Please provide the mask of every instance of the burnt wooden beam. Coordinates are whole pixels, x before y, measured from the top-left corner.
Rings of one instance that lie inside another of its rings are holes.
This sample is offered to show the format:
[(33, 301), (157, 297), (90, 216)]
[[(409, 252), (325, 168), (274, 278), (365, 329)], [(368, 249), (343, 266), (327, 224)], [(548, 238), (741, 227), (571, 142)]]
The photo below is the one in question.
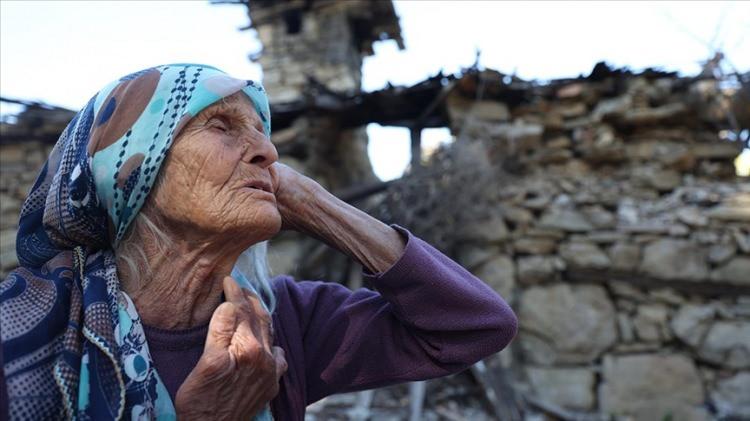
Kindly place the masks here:
[(408, 88), (398, 87), (390, 87), (379, 91), (349, 95), (337, 94), (326, 89), (315, 82), (311, 82), (303, 98), (293, 102), (271, 105), (272, 119), (274, 130), (283, 129), (290, 126), (296, 119), (302, 116), (324, 115), (338, 119), (342, 128), (351, 128), (363, 126), (370, 123), (411, 128), (418, 122), (423, 128), (448, 126), (449, 121), (445, 107), (434, 103), (444, 90), (445, 80), (454, 80), (453, 76), (438, 75), (423, 82)]
[(422, 155), (421, 150), (421, 137), (422, 127), (413, 127), (410, 129), (411, 143), (411, 167), (416, 168), (421, 166), (421, 159)]
[(567, 269), (563, 275), (565, 279), (571, 282), (586, 283), (604, 283), (610, 281), (618, 281), (631, 284), (631, 285), (648, 289), (669, 288), (686, 293), (713, 296), (729, 296), (750, 295), (750, 285), (738, 285), (725, 282), (703, 281), (704, 282), (686, 281), (681, 281), (658, 279), (634, 272), (627, 272), (606, 270)]
[(335, 192), (333, 194), (343, 201), (349, 203), (353, 203), (377, 193), (384, 191), (392, 184), (396, 181), (401, 179), (392, 180), (383, 182), (377, 182), (365, 185), (356, 186)]
[(498, 420), (511, 421), (521, 421), (522, 417), (520, 409), (516, 399), (516, 393), (506, 375), (505, 370), (500, 367), (488, 367), (485, 361), (480, 361), (471, 366), (471, 372), (483, 391), (484, 397), (494, 413)]

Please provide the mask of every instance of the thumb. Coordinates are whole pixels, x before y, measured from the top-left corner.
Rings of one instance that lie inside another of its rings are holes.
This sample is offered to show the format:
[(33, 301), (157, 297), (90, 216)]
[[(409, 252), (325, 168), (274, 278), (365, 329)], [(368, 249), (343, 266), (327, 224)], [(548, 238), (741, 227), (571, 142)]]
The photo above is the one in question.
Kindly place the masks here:
[(234, 305), (229, 302), (224, 302), (214, 311), (209, 325), (208, 332), (204, 349), (204, 354), (213, 351), (223, 351), (228, 348), (235, 333), (237, 317), (237, 311)]

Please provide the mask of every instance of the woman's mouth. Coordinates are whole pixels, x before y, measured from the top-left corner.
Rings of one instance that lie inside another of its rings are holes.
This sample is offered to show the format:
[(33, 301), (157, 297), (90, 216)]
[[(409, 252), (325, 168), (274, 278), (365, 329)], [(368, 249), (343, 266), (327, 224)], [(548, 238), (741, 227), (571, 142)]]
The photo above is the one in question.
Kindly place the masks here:
[(247, 183), (246, 183), (244, 187), (263, 191), (273, 194), (272, 188), (270, 183), (260, 180), (252, 180)]

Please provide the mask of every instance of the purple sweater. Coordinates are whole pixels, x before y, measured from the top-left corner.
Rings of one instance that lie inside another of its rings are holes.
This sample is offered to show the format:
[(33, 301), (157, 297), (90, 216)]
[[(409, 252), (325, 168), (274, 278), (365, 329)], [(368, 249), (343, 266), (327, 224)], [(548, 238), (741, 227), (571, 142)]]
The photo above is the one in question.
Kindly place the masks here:
[[(289, 369), (282, 378), (279, 393), (270, 405), (276, 420), (303, 420), (306, 406), (330, 394), (374, 388), (402, 382), (434, 378), (461, 371), (477, 361), (503, 349), (517, 333), (517, 318), (505, 301), (484, 283), (435, 249), (403, 229), (395, 227), (408, 238), (404, 253), (390, 269), (383, 273), (364, 276), (380, 293), (364, 289), (353, 291), (334, 283), (304, 281), (296, 282), (288, 276), (273, 278), (273, 286), (278, 302), (273, 318), (276, 345), (284, 349)], [(145, 332), (154, 363), (172, 398), (201, 356), (208, 325), (187, 330), (169, 331), (145, 326)], [(4, 378), (0, 369), (0, 419), (7, 419), (7, 393)], [(2, 367), (2, 351), (0, 347), (0, 367)]]

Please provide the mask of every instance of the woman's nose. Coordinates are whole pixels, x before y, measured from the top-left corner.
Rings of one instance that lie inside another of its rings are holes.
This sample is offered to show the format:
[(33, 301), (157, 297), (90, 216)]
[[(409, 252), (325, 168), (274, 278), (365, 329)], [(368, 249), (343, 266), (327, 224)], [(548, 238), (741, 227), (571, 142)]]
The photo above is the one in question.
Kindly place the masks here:
[(249, 159), (249, 163), (258, 165), (264, 168), (268, 167), (278, 160), (279, 156), (274, 144), (268, 139), (264, 137), (261, 141), (252, 142), (248, 150)]

